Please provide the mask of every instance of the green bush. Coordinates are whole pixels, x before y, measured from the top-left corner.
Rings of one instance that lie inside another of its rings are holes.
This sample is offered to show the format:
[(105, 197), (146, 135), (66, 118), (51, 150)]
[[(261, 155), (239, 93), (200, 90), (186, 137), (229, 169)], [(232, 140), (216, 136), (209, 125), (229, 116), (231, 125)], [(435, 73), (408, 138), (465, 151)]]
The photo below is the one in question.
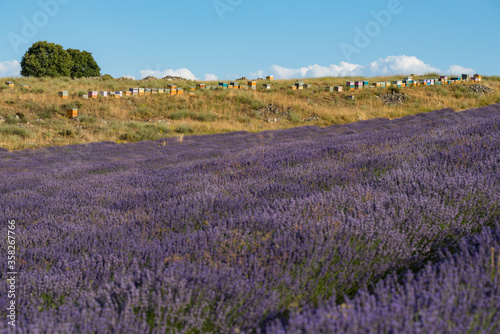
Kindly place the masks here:
[(209, 112), (204, 113), (202, 112), (198, 113), (193, 116), (191, 116), (191, 118), (198, 121), (207, 122), (215, 121), (219, 119), (219, 117), (217, 114)]
[(187, 124), (180, 124), (175, 128), (175, 132), (179, 133), (180, 134), (186, 134), (194, 132), (194, 129)]
[(151, 109), (144, 105), (143, 105), (136, 108), (131, 112), (131, 116), (133, 116), (143, 118), (149, 118), (154, 117), (154, 113), (153, 112)]
[(301, 121), (300, 115), (293, 111), (291, 111), (290, 113), (289, 111), (288, 117), (287, 117), (289, 121), (293, 123), (297, 123)]
[(7, 125), (0, 126), (0, 133), (3, 135), (14, 135), (18, 136), (22, 138), (27, 138), (31, 136), (31, 132), (27, 129), (19, 126), (10, 124), (5, 124)]
[(79, 117), (80, 121), (80, 122), (88, 124), (92, 124), (96, 122), (96, 118), (93, 116), (87, 115), (83, 115)]
[(391, 86), (392, 87), (388, 87), (388, 93), (400, 93), (401, 91), (401, 89), (400, 88)]
[(74, 132), (70, 129), (65, 129), (61, 130), (58, 134), (65, 137), (73, 137), (75, 136)]

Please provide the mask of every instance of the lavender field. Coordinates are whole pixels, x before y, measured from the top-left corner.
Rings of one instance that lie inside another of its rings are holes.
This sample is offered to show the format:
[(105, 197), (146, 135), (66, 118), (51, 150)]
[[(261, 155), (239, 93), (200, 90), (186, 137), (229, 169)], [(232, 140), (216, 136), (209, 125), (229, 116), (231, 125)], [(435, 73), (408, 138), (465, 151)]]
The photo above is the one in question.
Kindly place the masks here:
[[(19, 310), (17, 328), (9, 331), (4, 320), (0, 326), (3, 332), (38, 333), (492, 333), (500, 332), (500, 104), (458, 113), (448, 109), (391, 120), (380, 119), (327, 127), (305, 127), (252, 134), (243, 132), (152, 141), (132, 144), (100, 143), (0, 153), (0, 215), (3, 222), (13, 218), (17, 221)], [(0, 261), (1, 291), (7, 290), (5, 261)], [(0, 295), (0, 312), (5, 320), (7, 297)]]

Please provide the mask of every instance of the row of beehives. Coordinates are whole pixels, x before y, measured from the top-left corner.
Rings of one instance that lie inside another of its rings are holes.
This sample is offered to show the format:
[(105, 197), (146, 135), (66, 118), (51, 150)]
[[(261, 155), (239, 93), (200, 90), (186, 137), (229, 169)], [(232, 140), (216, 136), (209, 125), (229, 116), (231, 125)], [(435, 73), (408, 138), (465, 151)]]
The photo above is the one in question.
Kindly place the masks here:
[(367, 88), (375, 88), (379, 87), (382, 88), (391, 87), (396, 87), (400, 88), (404, 87), (415, 86), (442, 85), (458, 83), (463, 82), (481, 82), (481, 75), (476, 74), (472, 77), (467, 74), (462, 74), (462, 77), (454, 77), (440, 76), (440, 78), (435, 78), (415, 80), (411, 77), (405, 77), (402, 81), (397, 81), (377, 82), (372, 85), (367, 81), (347, 81), (346, 86), (348, 90)]

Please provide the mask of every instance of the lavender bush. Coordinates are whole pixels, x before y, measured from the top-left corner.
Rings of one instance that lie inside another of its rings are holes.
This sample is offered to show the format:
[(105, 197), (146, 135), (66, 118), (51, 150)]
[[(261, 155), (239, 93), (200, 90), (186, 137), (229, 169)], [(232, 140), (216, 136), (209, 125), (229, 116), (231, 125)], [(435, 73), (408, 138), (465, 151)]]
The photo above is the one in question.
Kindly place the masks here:
[[(443, 110), (392, 120), (379, 119), (323, 128), (306, 127), (253, 134), (242, 132), (208, 136), (188, 136), (181, 142), (171, 139), (131, 144), (100, 143), (15, 152), (0, 152), (0, 219), (16, 219), (18, 226), (19, 318), (17, 332), (31, 333), (246, 333), (265, 331), (353, 330), (357, 328), (369, 331), (368, 309), (362, 309), (372, 290), (390, 306), (393, 294), (376, 284), (393, 284), (383, 278), (410, 270), (418, 270), (429, 261), (437, 261), (440, 252), (468, 236), (472, 236), (499, 222), (500, 104), (462, 112)], [(352, 306), (362, 319), (356, 324), (354, 312), (338, 326), (324, 319), (342, 304)], [(409, 309), (402, 309), (391, 328), (380, 322), (389, 333), (410, 326), (405, 317), (414, 316)], [(415, 321), (423, 328), (439, 332), (443, 325), (438, 322)], [(0, 295), (0, 312), (5, 319), (6, 295)], [(450, 315), (449, 322), (461, 321), (462, 311)], [(487, 331), (494, 322), (476, 322)], [(495, 315), (494, 302), (484, 312)], [(6, 263), (1, 262), (0, 275), (7, 273)], [(493, 299), (499, 300), (498, 290), (490, 290)], [(6, 292), (6, 281), (3, 275), (0, 285)], [(444, 299), (436, 295), (436, 304)]]

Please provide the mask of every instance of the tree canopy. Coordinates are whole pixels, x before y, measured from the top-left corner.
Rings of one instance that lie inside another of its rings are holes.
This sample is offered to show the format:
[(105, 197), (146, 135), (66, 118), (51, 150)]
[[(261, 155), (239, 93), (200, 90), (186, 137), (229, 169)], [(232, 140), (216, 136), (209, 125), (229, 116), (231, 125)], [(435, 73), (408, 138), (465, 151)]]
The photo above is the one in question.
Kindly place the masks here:
[(61, 45), (44, 41), (40, 41), (33, 44), (24, 55), (21, 62), (21, 75), (25, 76), (42, 77), (47, 76), (52, 77), (69, 76), (78, 78), (85, 77), (100, 76), (100, 68), (90, 52), (86, 51), (81, 51), (77, 49), (71, 49), (65, 50)]
[(83, 77), (87, 77), (100, 76), (100, 68), (90, 52), (85, 51), (81, 51), (77, 49), (68, 49), (67, 51), (70, 55), (73, 61), (71, 69), (71, 77), (79, 78)]
[(47, 76), (51, 77), (70, 76), (70, 71), (72, 64), (72, 59), (68, 52), (60, 45), (53, 43), (49, 43), (45, 41), (40, 41), (33, 44), (24, 55), (21, 62), (21, 75), (25, 76), (42, 77)]

